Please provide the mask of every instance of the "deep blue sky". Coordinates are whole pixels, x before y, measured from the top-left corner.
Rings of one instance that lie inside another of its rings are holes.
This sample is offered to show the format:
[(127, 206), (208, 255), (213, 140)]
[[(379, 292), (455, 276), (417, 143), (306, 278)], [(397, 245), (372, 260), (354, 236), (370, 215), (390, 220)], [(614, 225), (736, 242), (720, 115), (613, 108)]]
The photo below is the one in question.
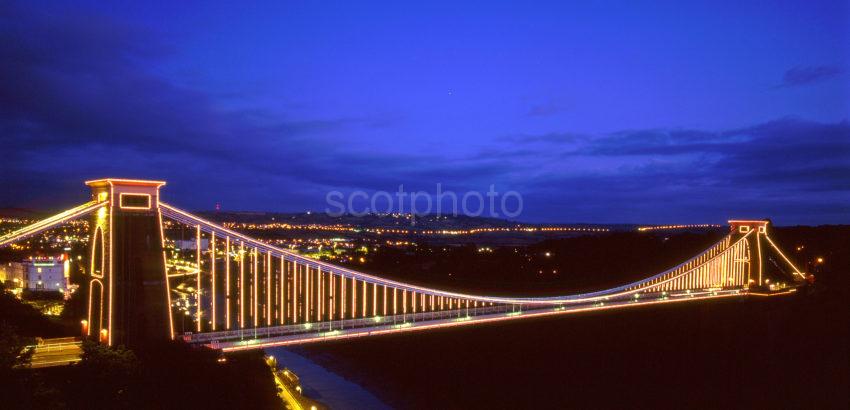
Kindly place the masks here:
[(847, 1), (753, 2), (449, 2), (269, 2), (250, 6), (179, 2), (111, 2), (107, 7), (86, 1), (50, 2), (38, 6), (0, 2), (0, 138), (2, 144), (0, 205), (55, 209), (87, 198), (82, 180), (108, 176), (166, 179), (165, 199), (187, 209), (211, 209), (217, 201), (230, 210), (324, 210), (327, 191), (422, 189), (486, 190), (489, 184), (524, 195), (523, 221), (658, 222), (722, 222), (729, 217), (770, 217), (780, 224), (849, 223), (850, 217), (850, 8)]

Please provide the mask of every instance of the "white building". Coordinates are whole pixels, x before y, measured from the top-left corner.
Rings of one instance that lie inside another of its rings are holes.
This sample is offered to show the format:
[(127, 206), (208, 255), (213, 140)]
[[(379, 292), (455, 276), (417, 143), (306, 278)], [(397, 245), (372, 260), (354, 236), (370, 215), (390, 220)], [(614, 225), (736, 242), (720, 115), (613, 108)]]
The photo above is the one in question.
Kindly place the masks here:
[[(197, 250), (197, 243), (195, 239), (190, 239), (186, 240), (182, 239), (174, 240), (174, 245), (175, 249), (184, 250)], [(209, 249), (209, 238), (202, 238), (200, 242), (201, 249), (205, 250)]]
[(69, 273), (69, 261), (64, 255), (59, 257), (37, 257), (24, 261), (24, 266), (26, 270), (26, 286), (29, 290), (38, 291), (56, 291), (65, 292), (67, 289)]

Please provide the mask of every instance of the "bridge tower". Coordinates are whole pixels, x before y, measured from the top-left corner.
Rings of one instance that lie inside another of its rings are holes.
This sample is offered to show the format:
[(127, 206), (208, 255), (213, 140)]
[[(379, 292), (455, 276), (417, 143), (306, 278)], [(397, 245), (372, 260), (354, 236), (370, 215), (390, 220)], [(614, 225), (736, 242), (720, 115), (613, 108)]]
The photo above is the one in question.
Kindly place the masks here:
[(134, 347), (156, 340), (164, 340), (173, 335), (170, 311), (161, 220), (158, 204), (159, 198), (159, 189), (166, 182), (158, 181), (119, 179), (101, 179), (85, 182), (92, 189), (92, 200), (108, 203), (93, 214), (88, 316), (86, 333), (90, 336), (110, 345), (124, 345)]
[(746, 283), (748, 287), (760, 287), (765, 285), (763, 258), (763, 248), (769, 246), (766, 239), (769, 220), (728, 220), (731, 230), (731, 234), (734, 241), (742, 237), (746, 236), (749, 250), (749, 257)]

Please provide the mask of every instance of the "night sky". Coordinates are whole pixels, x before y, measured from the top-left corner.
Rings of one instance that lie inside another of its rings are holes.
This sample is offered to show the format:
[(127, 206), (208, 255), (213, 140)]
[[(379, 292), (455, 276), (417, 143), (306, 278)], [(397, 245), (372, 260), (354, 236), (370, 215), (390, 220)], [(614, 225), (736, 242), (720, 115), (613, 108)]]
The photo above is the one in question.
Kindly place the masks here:
[(433, 193), (438, 182), (444, 190), (515, 190), (524, 196), (523, 221), (560, 222), (721, 223), (731, 217), (770, 217), (778, 224), (850, 223), (850, 4), (846, 0), (782, 2), (503, 2), (270, 2), (249, 7), (238, 4), (211, 6), (203, 2), (111, 2), (107, 8), (88, 1), (0, 3), (0, 206), (58, 210), (86, 200), (83, 180), (110, 176), (167, 179), (163, 199), (184, 209), (212, 209), (217, 202), (226, 210), (322, 211), (327, 191), (423, 190)]

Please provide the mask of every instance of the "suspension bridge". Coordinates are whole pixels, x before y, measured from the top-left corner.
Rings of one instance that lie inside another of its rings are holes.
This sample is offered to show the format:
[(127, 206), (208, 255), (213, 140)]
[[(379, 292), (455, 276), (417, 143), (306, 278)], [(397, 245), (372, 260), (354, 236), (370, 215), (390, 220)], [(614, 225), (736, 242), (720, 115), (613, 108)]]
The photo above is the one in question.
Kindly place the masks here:
[[(83, 330), (86, 335), (112, 345), (139, 345), (155, 339), (182, 339), (187, 342), (230, 351), (441, 328), (635, 306), (793, 292), (807, 276), (795, 267), (769, 235), (768, 220), (729, 220), (730, 232), (714, 245), (674, 267), (632, 283), (593, 292), (546, 297), (514, 297), (479, 295), (447, 291), (383, 278), (308, 257), (227, 228), (160, 200), (160, 189), (166, 182), (109, 178), (85, 182), (93, 193), (90, 201), (0, 237), (0, 247), (21, 241), (77, 218), (91, 217), (90, 265), (87, 273), (88, 311)], [(194, 329), (177, 334), (174, 321), (184, 320), (188, 315)], [(169, 236), (170, 232), (191, 232), (191, 238), (178, 246)], [(176, 300), (175, 295), (189, 292), (193, 303), (180, 306), (188, 299)], [(788, 282), (778, 286), (769, 279), (778, 275)]]

